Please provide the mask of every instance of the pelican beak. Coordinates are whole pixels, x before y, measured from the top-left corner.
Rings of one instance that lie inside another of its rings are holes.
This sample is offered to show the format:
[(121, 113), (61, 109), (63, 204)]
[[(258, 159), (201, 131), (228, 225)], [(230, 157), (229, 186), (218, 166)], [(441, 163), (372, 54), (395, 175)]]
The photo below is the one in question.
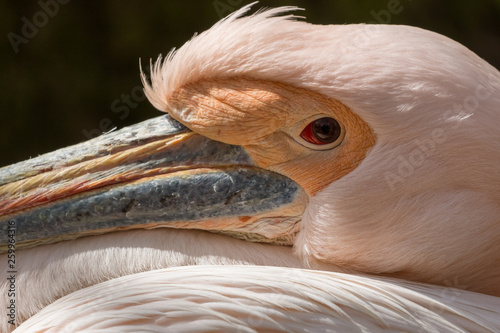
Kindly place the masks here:
[(171, 118), (165, 115), (96, 138), (91, 140), (0, 169), (0, 224), (3, 231), (0, 240), (0, 252), (6, 252), (15, 232), (16, 249), (122, 230), (137, 229), (151, 229), (161, 227), (202, 229), (254, 241), (291, 245), (298, 230), (298, 223), (308, 201), (308, 195), (298, 184), (286, 177), (257, 167), (243, 148), (214, 141), (193, 132)]

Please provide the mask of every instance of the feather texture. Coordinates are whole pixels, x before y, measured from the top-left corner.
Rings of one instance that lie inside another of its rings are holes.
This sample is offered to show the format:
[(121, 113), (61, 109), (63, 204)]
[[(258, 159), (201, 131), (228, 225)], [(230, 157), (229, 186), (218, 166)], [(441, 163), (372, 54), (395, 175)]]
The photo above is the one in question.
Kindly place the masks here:
[(125, 276), (83, 289), (58, 300), (24, 323), (16, 332), (42, 331), (47, 332), (136, 332), (139, 326), (141, 331), (156, 332), (264, 332), (440, 332), (496, 332), (500, 326), (500, 299), (494, 297), (453, 289), (444, 290), (438, 287), (389, 279), (383, 281), (379, 279), (345, 274), (278, 267), (244, 266), (194, 266), (159, 270)]

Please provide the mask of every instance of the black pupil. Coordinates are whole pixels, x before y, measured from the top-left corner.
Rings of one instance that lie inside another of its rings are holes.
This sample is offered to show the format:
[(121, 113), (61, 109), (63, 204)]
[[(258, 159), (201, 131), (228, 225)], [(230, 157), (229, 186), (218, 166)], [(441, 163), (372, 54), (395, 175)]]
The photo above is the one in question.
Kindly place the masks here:
[(329, 117), (326, 117), (315, 120), (312, 127), (312, 131), (316, 139), (323, 143), (331, 143), (337, 140), (341, 133), (341, 129), (339, 123), (334, 119)]

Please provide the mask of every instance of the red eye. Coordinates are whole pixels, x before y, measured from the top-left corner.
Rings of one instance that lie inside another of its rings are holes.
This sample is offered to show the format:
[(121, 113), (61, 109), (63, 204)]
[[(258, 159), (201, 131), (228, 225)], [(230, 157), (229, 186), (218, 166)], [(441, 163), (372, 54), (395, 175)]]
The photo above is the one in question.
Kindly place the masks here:
[(340, 137), (342, 130), (340, 125), (335, 119), (328, 117), (323, 117), (315, 120), (307, 125), (301, 133), (300, 136), (305, 140), (310, 143), (317, 145), (324, 145), (332, 143), (336, 141)]

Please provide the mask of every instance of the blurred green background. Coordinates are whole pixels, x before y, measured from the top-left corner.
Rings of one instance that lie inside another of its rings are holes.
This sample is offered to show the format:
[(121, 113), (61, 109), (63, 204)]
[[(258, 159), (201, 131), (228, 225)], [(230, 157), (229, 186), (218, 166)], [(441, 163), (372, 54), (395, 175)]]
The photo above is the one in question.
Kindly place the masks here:
[[(160, 53), (165, 54), (173, 47), (179, 47), (195, 33), (206, 30), (222, 16), (250, 2), (242, 0), (200, 0), (100, 1), (61, 0), (17, 1), (12, 0), (0, 2), (2, 40), (0, 58), (0, 113), (0, 166), (5, 165), (84, 140), (115, 127), (119, 128), (160, 114), (144, 98), (140, 88), (138, 63), (140, 57), (144, 66)], [(324, 24), (340, 24), (376, 21), (417, 26), (441, 33), (464, 44), (496, 67), (500, 69), (500, 0), (479, 1), (391, 0), (353, 0), (349, 1), (293, 0), (279, 1), (260, 1), (254, 8), (294, 5), (307, 9), (297, 14), (305, 16), (309, 22)], [(399, 12), (389, 16), (388, 8), (395, 5)]]

